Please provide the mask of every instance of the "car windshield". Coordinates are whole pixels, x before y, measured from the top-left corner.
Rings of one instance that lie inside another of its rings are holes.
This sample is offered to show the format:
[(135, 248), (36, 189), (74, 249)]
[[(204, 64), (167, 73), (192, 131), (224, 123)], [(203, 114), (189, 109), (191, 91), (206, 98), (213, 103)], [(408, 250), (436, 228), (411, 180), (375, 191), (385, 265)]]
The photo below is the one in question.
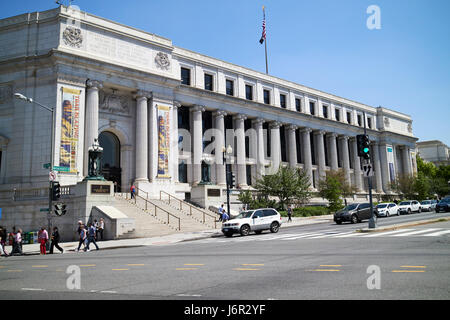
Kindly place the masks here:
[(421, 203), (422, 205), (431, 204), (431, 201), (427, 200), (428, 201), (422, 201)]
[(244, 211), (238, 214), (234, 219), (250, 218), (254, 211), (255, 210), (251, 210), (249, 211)]
[(450, 198), (444, 198), (446, 199), (442, 199), (439, 203), (450, 203)]
[(352, 204), (350, 205), (349, 205), (342, 210), (353, 210), (357, 208), (358, 204)]
[(377, 208), (386, 208), (388, 204), (379, 204), (378, 203)]
[(403, 201), (405, 202), (402, 202), (398, 205), (409, 205), (412, 203), (408, 201)]

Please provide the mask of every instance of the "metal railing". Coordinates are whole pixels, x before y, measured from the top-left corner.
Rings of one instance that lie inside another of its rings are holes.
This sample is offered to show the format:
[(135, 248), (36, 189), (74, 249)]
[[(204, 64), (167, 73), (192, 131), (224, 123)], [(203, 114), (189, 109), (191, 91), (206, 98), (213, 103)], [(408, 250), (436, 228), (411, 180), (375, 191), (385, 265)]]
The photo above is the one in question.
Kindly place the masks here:
[(193, 216), (193, 210), (197, 210), (196, 211), (201, 213), (202, 215), (202, 223), (204, 223), (205, 225), (206, 220), (206, 216), (213, 218), (214, 224), (214, 228), (217, 228), (217, 225), (216, 216), (209, 214), (203, 210), (196, 207), (172, 195), (162, 190), (160, 192), (160, 200), (164, 200), (162, 198), (162, 194), (168, 195), (169, 206), (171, 203), (171, 199), (177, 201), (179, 204), (179, 210), (183, 212), (183, 205), (188, 207), (189, 209), (189, 215)]
[[(158, 216), (157, 212), (158, 210), (162, 211), (167, 214), (167, 223), (169, 226), (170, 222), (170, 217), (172, 217), (178, 220), (178, 229), (180, 232), (181, 228), (181, 220), (180, 218), (176, 216), (152, 202), (148, 199), (148, 192), (146, 192), (136, 187), (136, 188), (139, 192), (134, 194), (134, 202), (137, 207), (137, 197), (144, 200), (145, 204), (145, 210), (148, 211), (148, 204), (149, 204), (154, 207), (155, 218), (156, 217)], [(140, 192), (146, 193), (146, 197), (145, 198), (137, 193), (141, 193)], [(128, 201), (128, 193), (126, 193), (126, 198)]]

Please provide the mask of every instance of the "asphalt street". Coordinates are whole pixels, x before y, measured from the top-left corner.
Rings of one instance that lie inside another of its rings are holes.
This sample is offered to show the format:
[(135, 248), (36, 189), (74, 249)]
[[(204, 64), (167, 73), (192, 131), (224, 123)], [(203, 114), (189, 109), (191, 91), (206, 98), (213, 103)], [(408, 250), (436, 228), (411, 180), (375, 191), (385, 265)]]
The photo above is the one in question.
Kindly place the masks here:
[[(88, 299), (101, 300), (105, 299), (214, 300), (294, 300), (301, 299), (366, 300), (403, 299), (438, 300), (450, 298), (450, 222), (441, 222), (411, 227), (397, 231), (364, 234), (352, 232), (368, 225), (364, 222), (356, 225), (327, 223), (281, 229), (277, 234), (267, 232), (257, 235), (212, 238), (166, 245), (38, 256), (19, 256), (0, 259), (0, 299)], [(448, 214), (421, 213), (405, 216), (378, 219), (378, 225), (394, 224), (420, 218), (448, 216)]]

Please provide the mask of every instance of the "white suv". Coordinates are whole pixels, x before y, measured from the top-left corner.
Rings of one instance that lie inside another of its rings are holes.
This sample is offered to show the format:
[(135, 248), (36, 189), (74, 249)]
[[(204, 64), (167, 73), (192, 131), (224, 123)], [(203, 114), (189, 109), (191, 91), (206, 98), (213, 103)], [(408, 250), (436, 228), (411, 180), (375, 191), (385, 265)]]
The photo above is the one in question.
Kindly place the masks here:
[(409, 214), (413, 212), (418, 212), (419, 214), (422, 210), (422, 208), (419, 202), (415, 200), (410, 200), (408, 201), (404, 201), (400, 203), (399, 204), (399, 213), (401, 214), (405, 213)]
[(252, 231), (258, 234), (265, 230), (269, 230), (274, 233), (278, 232), (280, 227), (282, 223), (280, 214), (274, 209), (270, 208), (264, 208), (262, 209), (250, 210), (242, 212), (234, 218), (222, 224), (222, 231), (226, 237), (231, 237), (235, 233), (239, 233), (243, 236), (247, 235)]

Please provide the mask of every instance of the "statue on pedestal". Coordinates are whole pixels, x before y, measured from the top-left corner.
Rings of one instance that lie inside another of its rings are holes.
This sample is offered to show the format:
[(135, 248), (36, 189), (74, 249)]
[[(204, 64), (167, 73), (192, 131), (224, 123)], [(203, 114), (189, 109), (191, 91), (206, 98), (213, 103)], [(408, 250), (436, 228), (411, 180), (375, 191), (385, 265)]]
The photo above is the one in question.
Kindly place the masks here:
[(88, 176), (84, 179), (87, 180), (96, 180), (105, 181), (105, 178), (101, 175), (102, 171), (101, 158), (103, 152), (103, 148), (98, 144), (98, 139), (94, 139), (94, 142), (90, 148), (89, 146), (88, 153)]

